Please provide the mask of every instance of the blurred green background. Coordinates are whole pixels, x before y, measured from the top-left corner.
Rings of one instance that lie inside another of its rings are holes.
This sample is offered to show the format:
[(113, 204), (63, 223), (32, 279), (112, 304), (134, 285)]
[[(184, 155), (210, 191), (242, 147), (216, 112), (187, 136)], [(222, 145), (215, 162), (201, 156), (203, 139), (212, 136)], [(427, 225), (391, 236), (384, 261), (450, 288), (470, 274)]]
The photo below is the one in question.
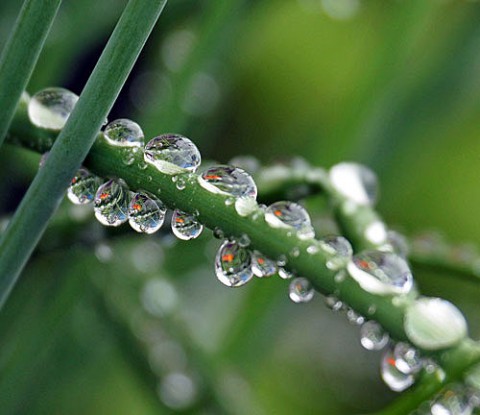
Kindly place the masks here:
[[(148, 139), (164, 132), (179, 132), (193, 139), (205, 158), (226, 162), (235, 155), (253, 155), (265, 164), (301, 155), (313, 165), (328, 167), (345, 159), (363, 162), (379, 174), (381, 197), (378, 209), (388, 224), (410, 235), (436, 229), (454, 244), (480, 244), (480, 220), (476, 213), (480, 202), (480, 3), (463, 0), (172, 0), (168, 5), (109, 118), (129, 117), (141, 124)], [(359, 345), (357, 328), (326, 308), (320, 295), (307, 305), (295, 305), (288, 300), (287, 283), (276, 278), (258, 280), (237, 291), (220, 286), (213, 273), (213, 259), (219, 243), (208, 230), (198, 241), (176, 242), (166, 228), (159, 236), (140, 236), (125, 228), (107, 231), (94, 222), (91, 211), (66, 204), (58, 212), (0, 318), (0, 414), (284, 414), (354, 414), (375, 411), (394, 398), (378, 377), (380, 354), (365, 351)], [(124, 6), (126, 1), (65, 0), (28, 89), (31, 94), (47, 86), (64, 86), (79, 94)], [(421, 268), (413, 270), (420, 288), (428, 295), (440, 295), (456, 303), (467, 314), (474, 339), (480, 334), (478, 307), (480, 287), (455, 275)], [(39, 156), (6, 145), (0, 152), (0, 213), (7, 217), (19, 202), (38, 165)], [(21, 5), (19, 0), (0, 1), (0, 47), (7, 39)], [(327, 233), (318, 217), (317, 234)], [(462, 254), (470, 246), (455, 248)]]

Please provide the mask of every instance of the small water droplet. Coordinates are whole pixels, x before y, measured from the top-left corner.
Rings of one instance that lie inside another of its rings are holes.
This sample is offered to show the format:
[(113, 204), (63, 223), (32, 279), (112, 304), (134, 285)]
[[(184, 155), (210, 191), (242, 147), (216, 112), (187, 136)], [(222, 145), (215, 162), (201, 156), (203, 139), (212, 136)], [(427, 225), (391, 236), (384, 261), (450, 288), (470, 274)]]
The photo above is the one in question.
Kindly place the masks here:
[(381, 365), (381, 374), (382, 378), (388, 387), (392, 390), (396, 392), (401, 392), (409, 388), (413, 384), (415, 380), (413, 376), (414, 375), (402, 373), (397, 367), (395, 358), (391, 349), (388, 349), (384, 354), (382, 358)]
[(335, 274), (334, 279), (335, 283), (339, 284), (345, 281), (347, 274), (345, 270), (341, 270)]
[(236, 167), (219, 165), (209, 168), (198, 177), (199, 184), (209, 192), (231, 196), (235, 198), (244, 197), (255, 199), (257, 195), (257, 187), (252, 177), (242, 169)]
[(365, 321), (365, 318), (359, 314), (354, 310), (352, 308), (348, 308), (346, 313), (347, 319), (351, 324), (357, 325), (361, 326)]
[(128, 215), (129, 193), (126, 187), (118, 181), (114, 180), (109, 180), (98, 188), (94, 201), (95, 216), (100, 223), (107, 226), (118, 226), (124, 223), (128, 220)]
[(235, 198), (229, 197), (225, 199), (225, 204), (226, 206), (230, 206), (234, 204), (235, 202)]
[(309, 214), (302, 206), (296, 203), (288, 201), (278, 201), (266, 208), (265, 217), (266, 222), (271, 226), (275, 228), (293, 228), (297, 230), (297, 236), (301, 239), (309, 239), (314, 237), (314, 233)]
[(255, 276), (262, 278), (263, 277), (269, 277), (277, 273), (277, 268), (276, 263), (272, 260), (268, 258), (260, 252), (256, 250), (252, 252), (252, 270)]
[(291, 272), (282, 267), (279, 267), (278, 270), (278, 274), (280, 278), (285, 279), (285, 280), (290, 279), (294, 277), (294, 273)]
[(241, 247), (234, 241), (227, 241), (222, 244), (217, 253), (215, 261), (215, 270), (217, 278), (225, 285), (231, 287), (238, 287), (243, 285), (250, 281), (254, 275), (251, 266), (251, 253), (246, 249)]
[(43, 168), (49, 156), (50, 152), (48, 151), (44, 153), (43, 153), (40, 159), (39, 164), (39, 168)]
[(67, 89), (54, 87), (41, 90), (34, 95), (29, 102), (28, 109), (28, 114), (31, 122), (38, 127), (53, 130), (62, 130), (78, 99), (78, 96)]
[(290, 252), (290, 255), (293, 257), (298, 257), (300, 255), (300, 251), (299, 247), (293, 247)]
[(113, 257), (113, 250), (107, 243), (101, 242), (95, 246), (95, 255), (98, 260), (99, 261), (103, 263), (107, 263), (111, 261)]
[(203, 230), (203, 225), (199, 222), (197, 220), (195, 216), (186, 213), (179, 210), (175, 210), (172, 215), (171, 224), (172, 231), (177, 238), (184, 240), (189, 240), (197, 238), (201, 234)]
[(315, 292), (309, 281), (305, 278), (301, 277), (296, 277), (298, 278), (293, 279), (289, 286), (289, 296), (292, 301), (296, 303), (303, 303), (311, 301), (313, 297)]
[(416, 373), (420, 370), (422, 366), (422, 362), (420, 358), (419, 352), (415, 348), (408, 344), (403, 342), (399, 342), (394, 346), (393, 353), (396, 363), (397, 369), (406, 374), (411, 374)]
[(389, 336), (377, 322), (372, 320), (367, 322), (363, 324), (360, 330), (360, 341), (363, 347), (368, 350), (380, 350), (384, 348), (387, 344), (389, 340)]
[(181, 191), (185, 189), (186, 187), (186, 182), (184, 178), (181, 177), (180, 176), (176, 182), (176, 188)]
[(131, 199), (129, 207), (129, 225), (136, 231), (142, 233), (151, 234), (159, 230), (163, 223), (165, 218), (166, 208), (163, 203), (154, 196), (145, 192), (138, 192)]
[(192, 377), (182, 372), (172, 372), (163, 377), (158, 390), (159, 395), (163, 403), (170, 408), (177, 410), (183, 410), (193, 405), (197, 397), (198, 392), (198, 388)]
[(258, 204), (257, 204), (256, 200), (250, 197), (240, 197), (235, 200), (235, 209), (238, 214), (243, 217), (245, 217), (253, 214), (257, 212), (258, 208)]
[(415, 345), (423, 349), (430, 350), (434, 350), (441, 349), (453, 346), (461, 341), (467, 335), (467, 324), (464, 316), (452, 303), (440, 298), (429, 298), (425, 297), (417, 300), (407, 306), (404, 321), (404, 328), (408, 338)]
[(217, 239), (222, 239), (222, 241), (225, 237), (225, 234), (223, 230), (219, 227), (215, 227), (213, 230), (213, 236)]
[(456, 387), (450, 388), (444, 392), (431, 404), (430, 413), (429, 415), (471, 415), (473, 412), (473, 403), (470, 396), (466, 391)]
[(237, 243), (238, 243), (240, 247), (245, 248), (249, 246), (251, 242), (251, 241), (248, 235), (247, 234), (243, 234), (237, 239)]
[(376, 245), (384, 244), (387, 240), (387, 230), (384, 223), (380, 221), (374, 221), (367, 226), (364, 233), (365, 238), (370, 242)]
[(281, 254), (278, 258), (276, 262), (277, 266), (282, 267), (286, 265), (287, 263), (287, 257), (283, 254)]
[(342, 268), (346, 266), (350, 259), (353, 253), (353, 249), (349, 241), (345, 238), (341, 236), (327, 236), (319, 240), (319, 244), (321, 248), (329, 257), (327, 261), (327, 268), (333, 270), (337, 270)]
[(144, 135), (140, 126), (132, 120), (126, 119), (118, 119), (108, 124), (105, 128), (103, 134), (104, 137), (107, 142), (112, 145), (122, 147), (136, 147), (143, 146), (144, 140)]
[(374, 173), (366, 167), (357, 163), (349, 162), (344, 162), (336, 165), (331, 168), (329, 173), (329, 177), (332, 185), (337, 192), (360, 205), (373, 205), (377, 198), (378, 188), (377, 179)]
[(135, 161), (135, 155), (133, 151), (132, 152), (130, 148), (124, 148), (122, 152), (122, 161), (124, 165), (129, 166), (133, 165), (133, 164)]
[(355, 255), (348, 264), (347, 268), (350, 276), (356, 280), (364, 290), (374, 294), (386, 295), (391, 294), (406, 294), (413, 288), (413, 277), (409, 267), (404, 259), (395, 254), (391, 253), (372, 250), (374, 251), (365, 251)]
[(343, 302), (342, 302), (336, 297), (331, 295), (326, 297), (325, 298), (325, 303), (327, 307), (336, 312), (341, 311), (343, 308), (344, 307)]
[(319, 246), (315, 245), (309, 245), (307, 248), (307, 253), (311, 255), (313, 255), (319, 252), (320, 249)]
[(72, 180), (70, 185), (67, 191), (67, 195), (70, 201), (75, 204), (80, 205), (91, 203), (94, 199), (99, 186), (101, 185), (101, 179), (91, 173), (85, 168), (80, 168), (77, 172)]
[(201, 156), (199, 150), (192, 141), (187, 138), (177, 134), (165, 134), (154, 138), (147, 143), (145, 147), (144, 157), (146, 162), (152, 164), (162, 173), (170, 175), (186, 172), (195, 172), (201, 162)]

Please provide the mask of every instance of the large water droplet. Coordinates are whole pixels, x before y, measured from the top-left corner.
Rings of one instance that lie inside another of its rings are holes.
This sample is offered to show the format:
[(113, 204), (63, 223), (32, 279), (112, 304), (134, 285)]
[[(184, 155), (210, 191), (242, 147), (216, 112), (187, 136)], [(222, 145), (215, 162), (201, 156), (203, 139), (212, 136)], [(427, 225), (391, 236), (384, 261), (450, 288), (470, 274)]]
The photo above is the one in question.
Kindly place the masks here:
[(143, 132), (140, 126), (132, 120), (126, 119), (117, 119), (108, 124), (105, 128), (103, 134), (107, 142), (112, 145), (122, 147), (134, 147), (143, 146), (144, 138)]
[(467, 335), (467, 326), (466, 321), (463, 315), (454, 305), (447, 301), (439, 298), (420, 298), (407, 307), (404, 320), (404, 328), (408, 338), (414, 345), (427, 350), (434, 350), (441, 349), (453, 346), (462, 340)]
[(271, 226), (277, 228), (293, 228), (297, 230), (297, 236), (302, 239), (314, 238), (314, 232), (308, 212), (300, 205), (296, 203), (288, 201), (278, 201), (267, 207), (265, 214), (265, 221)]
[(413, 288), (413, 278), (409, 267), (405, 260), (397, 255), (392, 253), (372, 250), (360, 253), (354, 256), (347, 266), (349, 273), (360, 285), (364, 290), (374, 294), (388, 295), (389, 294), (406, 294)]
[(145, 192), (138, 192), (132, 198), (129, 207), (129, 225), (136, 231), (142, 233), (151, 234), (159, 230), (163, 223), (165, 218), (166, 208), (162, 202), (152, 195)]
[(30, 99), (28, 107), (28, 114), (31, 122), (38, 127), (55, 130), (59, 130), (63, 128), (78, 99), (77, 95), (66, 89), (57, 87), (50, 87), (42, 90), (38, 92)]
[(95, 216), (100, 223), (107, 226), (118, 226), (127, 221), (128, 217), (129, 191), (122, 184), (115, 180), (109, 180), (98, 188), (95, 198), (94, 203)]
[(236, 242), (226, 240), (221, 246), (218, 251), (215, 262), (215, 269), (217, 278), (225, 285), (231, 287), (238, 287), (243, 285), (250, 281), (254, 275), (251, 266), (251, 255), (248, 250), (239, 246)]
[(197, 238), (202, 233), (203, 229), (203, 225), (199, 222), (197, 220), (195, 216), (184, 212), (177, 209), (173, 213), (171, 221), (171, 225), (172, 231), (176, 237), (182, 240), (189, 240)]
[(430, 409), (430, 415), (471, 415), (473, 411), (473, 406), (469, 394), (457, 387), (455, 388), (449, 389), (433, 402)]
[(201, 162), (201, 156), (199, 150), (192, 141), (187, 138), (177, 134), (164, 134), (150, 140), (146, 145), (144, 155), (145, 161), (155, 166), (160, 172), (171, 175), (187, 172), (195, 172)]
[(350, 259), (353, 253), (353, 249), (349, 241), (345, 238), (341, 236), (327, 236), (320, 239), (319, 244), (322, 250), (329, 255), (329, 259), (327, 261), (327, 266), (329, 269), (336, 270), (346, 266)]
[(381, 365), (381, 374), (382, 378), (387, 385), (390, 389), (396, 392), (401, 392), (407, 389), (414, 383), (414, 379), (413, 375), (404, 373), (399, 370), (396, 365), (396, 361), (394, 356), (392, 350), (388, 349), (384, 354), (382, 358)]
[(358, 204), (363, 205), (373, 205), (377, 198), (378, 187), (376, 175), (371, 170), (364, 166), (357, 163), (349, 162), (344, 162), (336, 165), (331, 168), (329, 174), (330, 180), (332, 185), (337, 192)]
[(101, 184), (101, 179), (94, 175), (84, 168), (80, 168), (77, 172), (72, 180), (67, 192), (67, 196), (72, 203), (79, 205), (87, 204), (93, 201), (98, 188)]
[(275, 261), (268, 258), (260, 252), (256, 250), (252, 252), (252, 270), (254, 274), (258, 277), (269, 277), (277, 273), (277, 267)]
[(292, 301), (296, 303), (303, 303), (311, 301), (314, 296), (315, 292), (310, 282), (305, 278), (301, 277), (297, 277), (290, 283), (289, 288), (289, 296)]
[(422, 362), (419, 353), (415, 348), (408, 344), (403, 342), (398, 342), (395, 346), (393, 350), (393, 354), (395, 359), (397, 368), (403, 373), (408, 374), (416, 373), (420, 370), (422, 366)]
[(257, 187), (252, 177), (241, 168), (220, 165), (212, 167), (201, 174), (198, 179), (201, 186), (210, 192), (220, 194), (231, 196), (238, 198), (242, 197), (255, 199), (257, 195)]
[(363, 347), (368, 350), (380, 350), (387, 345), (389, 340), (389, 336), (377, 322), (373, 321), (368, 321), (362, 325), (360, 332), (360, 341)]

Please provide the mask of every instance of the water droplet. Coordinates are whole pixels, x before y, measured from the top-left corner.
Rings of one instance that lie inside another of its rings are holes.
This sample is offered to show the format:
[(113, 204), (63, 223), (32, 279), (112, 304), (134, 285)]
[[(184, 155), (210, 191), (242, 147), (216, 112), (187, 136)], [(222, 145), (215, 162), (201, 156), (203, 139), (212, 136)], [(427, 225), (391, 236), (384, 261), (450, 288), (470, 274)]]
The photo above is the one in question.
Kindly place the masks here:
[(163, 203), (154, 196), (144, 192), (139, 192), (134, 195), (131, 200), (129, 206), (129, 225), (136, 231), (142, 233), (151, 234), (159, 230), (163, 223), (165, 218), (166, 208)]
[(467, 335), (467, 326), (466, 321), (463, 315), (454, 305), (447, 301), (440, 298), (428, 298), (424, 297), (417, 300), (407, 306), (404, 321), (404, 328), (408, 338), (414, 345), (427, 350), (435, 350), (453, 346), (462, 340)]
[(181, 191), (185, 189), (186, 187), (186, 182), (184, 178), (181, 177), (180, 176), (176, 182), (176, 188)]
[(101, 184), (101, 179), (91, 173), (85, 168), (80, 168), (77, 172), (72, 180), (67, 192), (67, 196), (72, 203), (79, 205), (87, 204), (93, 201), (98, 188)]
[(277, 266), (282, 267), (286, 265), (287, 263), (287, 257), (283, 254), (281, 254), (278, 258), (276, 262)]
[(112, 145), (122, 147), (136, 147), (143, 146), (144, 140), (144, 135), (140, 126), (132, 120), (126, 119), (118, 119), (113, 121), (106, 126), (104, 130), (103, 135), (107, 142)]
[(346, 266), (350, 259), (353, 253), (353, 249), (349, 241), (345, 238), (341, 236), (327, 236), (319, 240), (319, 244), (321, 248), (329, 257), (327, 261), (327, 268), (333, 270), (337, 270)]
[(268, 258), (260, 252), (256, 250), (252, 252), (252, 270), (255, 276), (262, 278), (263, 277), (269, 277), (277, 273), (277, 268), (276, 263), (272, 260)]
[(243, 217), (249, 216), (257, 211), (258, 207), (256, 200), (250, 197), (240, 197), (235, 200), (235, 209), (238, 214)]
[(374, 251), (365, 251), (354, 256), (348, 264), (347, 268), (349, 273), (360, 285), (364, 290), (374, 294), (386, 295), (391, 294), (406, 294), (413, 288), (413, 278), (409, 267), (404, 259), (395, 254), (391, 253), (372, 250)]
[(337, 297), (330, 295), (332, 296), (329, 296), (325, 297), (325, 303), (327, 307), (336, 312), (341, 311), (343, 308), (344, 307), (343, 302), (341, 302)]
[(172, 372), (162, 378), (158, 393), (163, 403), (174, 410), (180, 410), (185, 409), (193, 405), (197, 397), (198, 389), (192, 377), (180, 372)]
[(382, 378), (387, 385), (390, 389), (396, 392), (401, 392), (413, 385), (415, 378), (410, 374), (406, 374), (402, 372), (397, 368), (396, 363), (392, 350), (388, 349), (384, 354), (382, 358), (381, 365), (381, 374)]
[(420, 370), (422, 366), (422, 362), (420, 358), (419, 353), (415, 348), (408, 344), (403, 342), (399, 342), (394, 346), (393, 353), (396, 363), (397, 369), (406, 374), (411, 374), (416, 373)]
[(201, 174), (198, 178), (198, 180), (201, 186), (210, 192), (220, 194), (231, 196), (236, 197), (234, 198), (245, 197), (255, 199), (257, 195), (257, 188), (255, 183), (251, 176), (242, 169), (230, 166), (221, 166), (213, 166)]
[(155, 166), (160, 172), (171, 175), (187, 172), (195, 172), (201, 162), (201, 156), (199, 150), (192, 141), (187, 138), (177, 134), (164, 134), (150, 140), (145, 147), (144, 157), (146, 162)]
[(307, 253), (311, 255), (313, 255), (319, 252), (320, 249), (319, 246), (315, 245), (311, 245), (307, 247)]
[(238, 167), (250, 173), (251, 174), (256, 173), (260, 168), (260, 162), (255, 157), (247, 155), (243, 155), (245, 156), (237, 156), (233, 158), (229, 161), (229, 164), (235, 167)]
[(367, 322), (362, 325), (360, 332), (360, 341), (363, 347), (368, 350), (380, 350), (384, 348), (387, 344), (389, 340), (389, 336), (378, 323), (372, 320)]
[(271, 226), (275, 228), (293, 228), (297, 230), (297, 236), (301, 239), (309, 239), (314, 237), (314, 232), (311, 223), (310, 217), (307, 211), (300, 205), (296, 203), (288, 201), (280, 201), (274, 203), (267, 208), (265, 214), (265, 221)]
[(240, 247), (245, 248), (249, 246), (251, 242), (249, 237), (247, 234), (243, 234), (237, 239), (237, 243), (238, 243)]
[(131, 152), (131, 148), (124, 148), (122, 154), (122, 161), (124, 165), (129, 166), (133, 165), (133, 164), (135, 161), (135, 154), (132, 150)]
[(118, 226), (124, 223), (128, 220), (128, 215), (129, 193), (126, 187), (118, 181), (114, 180), (109, 180), (98, 188), (94, 201), (95, 216), (100, 223), (107, 226)]
[(390, 251), (395, 253), (405, 258), (408, 256), (409, 250), (409, 245), (406, 237), (395, 231), (387, 231), (387, 238), (386, 245)]
[(215, 227), (213, 230), (213, 236), (217, 239), (222, 239), (222, 241), (225, 237), (225, 234), (223, 230), (219, 227)]
[(365, 322), (365, 318), (361, 315), (351, 308), (348, 308), (346, 313), (347, 319), (351, 324), (357, 325), (361, 326)]
[(153, 315), (153, 316), (162, 317), (171, 313), (174, 311), (178, 304), (178, 295), (174, 286), (168, 281), (164, 279), (152, 278), (147, 281), (142, 290), (141, 295), (141, 302), (146, 311)]
[(199, 222), (197, 220), (195, 216), (181, 211), (179, 210), (175, 210), (172, 215), (171, 224), (172, 231), (176, 237), (182, 240), (189, 240), (197, 238), (201, 234), (203, 230), (203, 225)]
[(34, 95), (29, 102), (28, 109), (28, 114), (31, 122), (38, 127), (53, 130), (62, 130), (78, 99), (78, 96), (67, 89), (54, 87), (41, 90)]
[(290, 255), (293, 257), (298, 257), (300, 255), (300, 251), (299, 247), (293, 247), (290, 252)]
[(278, 270), (278, 274), (280, 278), (285, 279), (285, 280), (290, 279), (294, 277), (294, 273), (291, 272), (282, 267), (279, 267)]
[(251, 266), (251, 253), (246, 249), (239, 246), (236, 242), (227, 240), (222, 244), (217, 253), (215, 261), (215, 270), (217, 278), (225, 285), (231, 287), (238, 287), (243, 285), (250, 281), (254, 275)]
[(235, 198), (231, 197), (229, 197), (225, 199), (225, 204), (226, 206), (230, 206), (234, 204), (235, 200)]
[(433, 402), (430, 409), (430, 415), (471, 415), (473, 411), (473, 406), (469, 394), (457, 387), (449, 389)]
[(332, 185), (337, 192), (358, 204), (363, 205), (373, 205), (377, 198), (378, 187), (376, 175), (371, 170), (364, 166), (357, 163), (349, 162), (344, 162), (336, 165), (331, 168), (329, 174), (330, 180)]
[(50, 152), (48, 151), (44, 153), (43, 153), (40, 159), (39, 164), (39, 168), (43, 168), (49, 156)]
[(309, 281), (305, 278), (301, 277), (296, 277), (298, 278), (293, 279), (289, 286), (289, 296), (292, 301), (296, 303), (302, 303), (309, 302), (313, 297), (315, 292)]
[(98, 260), (102, 263), (107, 263), (111, 261), (113, 257), (113, 250), (107, 243), (101, 242), (95, 246), (95, 255)]

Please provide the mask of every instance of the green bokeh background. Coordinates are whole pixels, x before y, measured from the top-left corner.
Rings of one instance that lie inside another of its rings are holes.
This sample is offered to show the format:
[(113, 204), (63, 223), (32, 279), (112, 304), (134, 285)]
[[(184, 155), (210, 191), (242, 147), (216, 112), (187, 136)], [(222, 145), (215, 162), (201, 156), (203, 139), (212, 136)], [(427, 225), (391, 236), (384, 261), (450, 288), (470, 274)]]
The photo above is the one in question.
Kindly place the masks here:
[[(343, 160), (362, 161), (378, 173), (382, 193), (378, 209), (388, 224), (410, 235), (437, 229), (451, 242), (480, 244), (480, 220), (476, 213), (480, 202), (480, 3), (466, 0), (260, 0), (173, 0), (168, 5), (110, 118), (129, 117), (143, 125), (147, 139), (168, 131), (182, 132), (198, 144), (204, 158), (224, 162), (239, 154), (253, 155), (265, 164), (301, 155), (313, 165), (328, 167)], [(395, 398), (378, 376), (380, 354), (364, 351), (358, 343), (358, 329), (327, 309), (319, 295), (307, 305), (294, 305), (287, 299), (287, 283), (276, 278), (258, 280), (237, 291), (220, 286), (213, 274), (213, 259), (219, 243), (208, 230), (197, 242), (176, 242), (167, 231), (153, 237), (135, 235), (129, 230), (107, 231), (95, 223), (89, 210), (80, 212), (65, 204), (57, 215), (0, 318), (0, 414), (144, 414), (177, 413), (208, 414), (346, 414), (374, 412)], [(122, 10), (125, 1), (65, 0), (28, 89), (30, 93), (51, 85), (66, 86), (78, 94)], [(478, 302), (480, 287), (450, 274), (415, 268), (417, 283), (426, 294), (443, 296), (456, 303), (468, 316), (472, 337), (479, 338)], [(7, 146), (0, 151), (0, 210), (6, 215), (12, 211), (38, 167), (38, 156)], [(190, 374), (197, 388), (196, 399), (180, 411), (167, 407), (158, 396), (158, 386), (173, 370)], [(0, 47), (5, 43), (21, 5), (17, 0), (0, 1)], [(164, 298), (152, 286), (171, 294)]]

